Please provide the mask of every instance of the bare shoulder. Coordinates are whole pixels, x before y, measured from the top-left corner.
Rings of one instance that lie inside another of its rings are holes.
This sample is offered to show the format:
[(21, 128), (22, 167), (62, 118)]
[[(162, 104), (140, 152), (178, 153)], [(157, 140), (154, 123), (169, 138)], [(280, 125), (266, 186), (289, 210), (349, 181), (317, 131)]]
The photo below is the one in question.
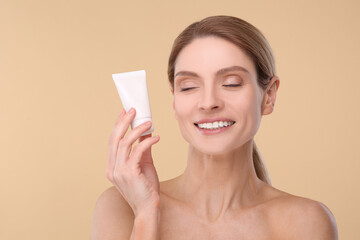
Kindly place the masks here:
[(91, 240), (96, 240), (125, 239), (130, 239), (131, 233), (133, 226), (134, 219), (134, 215), (131, 208), (126, 201), (122, 196), (118, 190), (113, 186), (104, 191), (100, 196), (97, 201), (95, 206), (92, 224), (91, 233)]
[(285, 237), (287, 239), (295, 239), (303, 240), (301, 239), (334, 240), (338, 239), (337, 228), (334, 216), (328, 208), (323, 203), (306, 198), (301, 197), (282, 192), (279, 196), (275, 198), (271, 201), (270, 214), (274, 224), (274, 228), (279, 236)]

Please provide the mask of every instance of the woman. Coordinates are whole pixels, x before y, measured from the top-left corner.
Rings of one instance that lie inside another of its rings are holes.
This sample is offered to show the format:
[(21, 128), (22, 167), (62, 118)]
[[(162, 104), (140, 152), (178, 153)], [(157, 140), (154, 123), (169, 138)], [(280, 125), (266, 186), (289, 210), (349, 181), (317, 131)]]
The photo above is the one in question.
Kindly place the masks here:
[[(337, 239), (337, 231), (334, 218), (329, 210), (321, 203), (286, 193), (272, 187), (265, 167), (254, 143), (254, 137), (259, 127), (262, 115), (271, 114), (274, 108), (279, 81), (275, 73), (274, 61), (271, 49), (263, 35), (253, 26), (239, 18), (224, 16), (214, 16), (195, 23), (186, 28), (175, 40), (169, 60), (168, 73), (173, 95), (173, 108), (183, 137), (189, 144), (188, 160), (186, 170), (179, 177), (160, 183), (151, 156), (151, 147), (159, 141), (159, 136), (139, 136), (149, 129), (151, 124), (144, 124), (125, 134), (136, 113), (134, 109), (128, 112), (121, 111), (109, 140), (109, 157), (107, 176), (114, 186), (101, 195), (96, 205), (91, 235), (93, 239), (277, 239), (313, 239), (322, 240)], [(139, 144), (132, 146), (140, 138)]]

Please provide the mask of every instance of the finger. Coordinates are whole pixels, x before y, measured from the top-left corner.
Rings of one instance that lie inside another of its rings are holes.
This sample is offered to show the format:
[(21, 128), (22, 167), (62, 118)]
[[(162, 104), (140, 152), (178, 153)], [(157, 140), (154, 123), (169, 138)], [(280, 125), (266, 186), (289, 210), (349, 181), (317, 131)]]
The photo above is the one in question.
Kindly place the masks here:
[(112, 178), (111, 182), (122, 181), (122, 180), (126, 181), (127, 178), (133, 174), (139, 174), (142, 170), (138, 167), (134, 166), (134, 164), (136, 164), (141, 161), (141, 157), (142, 153), (149, 149), (151, 146), (159, 141), (159, 136), (155, 136), (153, 137), (149, 137), (147, 138), (136, 146), (134, 148), (132, 153), (131, 154), (131, 158), (135, 159), (133, 160), (135, 161), (129, 161), (130, 165), (124, 164), (123, 165), (123, 161), (119, 161), (119, 159), (116, 160), (114, 167), (111, 172)]
[(117, 119), (114, 127), (109, 140), (108, 158), (108, 162), (106, 174), (107, 176), (111, 176), (113, 171), (114, 166), (116, 159), (116, 154), (120, 140), (123, 136), (129, 127), (130, 124), (132, 120), (135, 116), (135, 111), (130, 111), (131, 109), (127, 112), (127, 114), (125, 110), (122, 110), (119, 115)]
[(144, 152), (150, 149), (152, 145), (156, 144), (160, 139), (160, 137), (158, 136), (155, 136), (147, 138), (140, 143), (136, 146), (133, 149), (130, 156), (131, 160), (132, 160), (130, 164), (138, 164), (141, 160), (141, 158)]
[(121, 120), (125, 114), (126, 113), (124, 109), (122, 109), (119, 114), (117, 118), (111, 133), (109, 139), (108, 157), (108, 162), (106, 170), (106, 175), (109, 180), (110, 180), (109, 168), (112, 168), (109, 163), (112, 161), (110, 161), (112, 158), (111, 154), (113, 147), (114, 135), (115, 131), (114, 131), (117, 125)]
[(136, 140), (140, 138), (142, 134), (151, 128), (151, 122), (145, 122), (135, 128), (124, 137), (121, 139), (117, 150), (116, 158), (116, 162), (120, 160), (120, 163), (125, 163), (125, 162), (128, 158), (131, 150), (131, 146), (135, 143)]
[(121, 113), (120, 114), (113, 128), (113, 130), (111, 134), (110, 141), (112, 143), (116, 142), (116, 141), (119, 136), (122, 137), (126, 132), (134, 117), (136, 112), (135, 109), (131, 108), (127, 113), (125, 110)]
[(122, 109), (119, 114), (116, 120), (115, 125), (116, 126), (120, 120), (125, 114), (126, 113), (125, 109)]
[(152, 136), (151, 132), (150, 134), (142, 136), (139, 138), (139, 142), (141, 142), (147, 138), (148, 138)]
[(118, 124), (124, 116), (126, 113), (125, 109), (122, 109), (119, 114), (112, 129), (112, 134), (110, 135), (110, 139), (108, 140), (111, 140), (114, 132), (114, 130), (117, 126)]
[(109, 144), (109, 148), (111, 148), (110, 153), (111, 158), (115, 160), (116, 154), (116, 152), (118, 148), (119, 142), (124, 136), (131, 123), (135, 116), (135, 109), (131, 108), (128, 112), (123, 114), (124, 115), (119, 118), (119, 120), (115, 126), (112, 133), (112, 137), (110, 140)]

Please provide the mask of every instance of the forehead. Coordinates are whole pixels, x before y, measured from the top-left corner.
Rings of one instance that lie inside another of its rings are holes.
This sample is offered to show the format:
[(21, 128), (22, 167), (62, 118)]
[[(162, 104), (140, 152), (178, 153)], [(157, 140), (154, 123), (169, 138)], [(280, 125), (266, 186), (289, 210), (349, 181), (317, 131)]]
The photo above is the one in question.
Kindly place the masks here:
[(177, 58), (175, 65), (175, 75), (177, 71), (192, 71), (205, 74), (210, 74), (217, 71), (217, 70), (231, 66), (240, 66), (247, 69), (252, 76), (256, 76), (256, 72), (254, 64), (251, 58), (240, 48), (234, 44), (222, 38), (211, 36), (200, 38), (193, 40), (193, 41), (182, 49)]

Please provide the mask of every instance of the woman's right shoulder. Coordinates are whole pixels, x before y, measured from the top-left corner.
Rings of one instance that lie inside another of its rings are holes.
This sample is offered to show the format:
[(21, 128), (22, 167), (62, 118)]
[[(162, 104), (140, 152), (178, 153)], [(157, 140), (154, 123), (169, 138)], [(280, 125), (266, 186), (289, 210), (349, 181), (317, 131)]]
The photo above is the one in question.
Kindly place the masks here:
[(134, 221), (134, 216), (133, 212), (131, 208), (127, 202), (116, 188), (117, 187), (112, 186), (104, 191), (99, 197), (95, 205), (91, 230), (91, 240), (126, 239), (130, 239)]

